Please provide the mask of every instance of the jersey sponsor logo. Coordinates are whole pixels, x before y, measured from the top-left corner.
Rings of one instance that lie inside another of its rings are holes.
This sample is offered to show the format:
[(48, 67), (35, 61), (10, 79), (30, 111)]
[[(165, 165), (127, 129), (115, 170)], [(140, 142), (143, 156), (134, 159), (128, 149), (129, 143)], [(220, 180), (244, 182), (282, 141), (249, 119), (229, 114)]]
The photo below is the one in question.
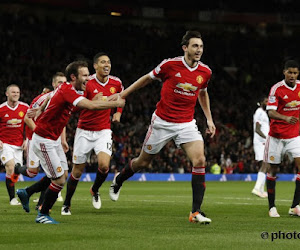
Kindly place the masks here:
[(198, 75), (196, 79), (196, 80), (200, 85), (203, 81), (203, 77), (200, 75)]
[(20, 111), (18, 115), (22, 118), (23, 116), (24, 118), (24, 112), (22, 111)]
[(62, 172), (62, 167), (58, 166), (60, 167), (56, 167), (58, 168), (56, 169), (58, 173)]
[(275, 103), (276, 101), (276, 97), (274, 96), (269, 96), (268, 100), (269, 98), (268, 102), (271, 103)]
[(183, 89), (183, 90), (188, 92), (192, 91), (196, 91), (198, 89), (195, 85), (194, 87), (191, 83), (179, 83), (175, 86), (182, 89)]
[(7, 115), (6, 113), (4, 117), (9, 117), (8, 113)]
[(291, 108), (296, 107), (300, 105), (300, 101), (294, 100), (290, 102), (285, 105), (285, 107), (293, 107)]
[(112, 94), (116, 93), (116, 88), (115, 87), (111, 87), (110, 90), (110, 91)]
[[(282, 98), (284, 99), (288, 99), (288, 96), (286, 95)], [(298, 93), (298, 95), (299, 95), (299, 94)]]
[(98, 93), (99, 92), (96, 88), (93, 92), (94, 93)]
[(176, 75), (175, 73), (175, 77), (181, 77), (181, 75), (179, 71)]
[(8, 120), (7, 123), (9, 125), (17, 125), (22, 123), (22, 120), (20, 119), (13, 118), (15, 119)]

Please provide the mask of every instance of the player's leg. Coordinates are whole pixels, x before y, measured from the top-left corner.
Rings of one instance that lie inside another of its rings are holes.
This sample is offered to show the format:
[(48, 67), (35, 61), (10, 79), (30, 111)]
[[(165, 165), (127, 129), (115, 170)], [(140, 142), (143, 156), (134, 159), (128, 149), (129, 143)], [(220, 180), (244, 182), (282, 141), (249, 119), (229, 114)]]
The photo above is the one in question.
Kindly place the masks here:
[(39, 158), (43, 169), (47, 176), (51, 178), (51, 182), (48, 188), (46, 189), (44, 201), (41, 209), (36, 220), (37, 223), (51, 223), (51, 219), (54, 225), (56, 221), (52, 219), (49, 215), (49, 211), (52, 207), (57, 199), (59, 193), (62, 189), (65, 183), (66, 178), (65, 173), (66, 168), (67, 170), (67, 162), (66, 157), (62, 148), (60, 140), (53, 141), (39, 136), (35, 134), (33, 136), (33, 149), (35, 153)]
[(22, 165), (18, 163), (15, 166), (15, 173), (17, 174), (21, 174), (28, 177), (33, 178), (38, 174), (39, 170), (39, 160), (35, 153), (34, 154), (33, 149), (32, 140), (28, 140), (27, 147), (26, 156), (27, 154), (26, 161), (27, 161), (26, 165)]
[(199, 141), (194, 141), (182, 144), (181, 145), (182, 149), (185, 151), (188, 157), (192, 163), (192, 181), (191, 179), (193, 201), (192, 204), (192, 210), (189, 218), (190, 222), (198, 222), (208, 224), (211, 222), (211, 219), (207, 218), (201, 210), (201, 205), (202, 205), (205, 192), (206, 188), (205, 179), (205, 163), (204, 148), (204, 144), (202, 140), (197, 140)]
[(73, 167), (67, 182), (67, 188), (65, 200), (61, 212), (62, 215), (71, 215), (70, 208), (71, 204), (71, 200), (76, 190), (79, 181), (85, 168), (87, 160), (89, 157), (94, 145), (93, 142), (93, 138), (90, 138), (90, 132), (77, 128), (74, 140), (73, 159), (72, 158), (73, 163)]
[(111, 200), (115, 201), (118, 200), (121, 187), (122, 187), (124, 181), (125, 181), (134, 175), (134, 174), (142, 169), (147, 168), (155, 156), (155, 154), (149, 154), (142, 150), (139, 156), (139, 157), (133, 159), (124, 167), (120, 173), (116, 175), (110, 187), (109, 193), (110, 195)]
[(261, 161), (260, 160), (259, 165), (260, 167), (257, 176), (257, 180), (255, 184), (255, 186), (252, 191), (252, 194), (254, 194), (262, 198), (266, 198), (267, 196), (267, 192), (264, 191), (264, 189), (266, 178), (266, 173), (268, 165), (268, 163)]
[(98, 164), (98, 168), (96, 173), (96, 177), (94, 182), (90, 190), (90, 192), (92, 196), (92, 203), (94, 207), (94, 208), (99, 209), (101, 208), (101, 199), (99, 193), (99, 189), (106, 179), (108, 175), (109, 170), (109, 166), (110, 162), (111, 154), (107, 154), (106, 152), (100, 152), (97, 154)]

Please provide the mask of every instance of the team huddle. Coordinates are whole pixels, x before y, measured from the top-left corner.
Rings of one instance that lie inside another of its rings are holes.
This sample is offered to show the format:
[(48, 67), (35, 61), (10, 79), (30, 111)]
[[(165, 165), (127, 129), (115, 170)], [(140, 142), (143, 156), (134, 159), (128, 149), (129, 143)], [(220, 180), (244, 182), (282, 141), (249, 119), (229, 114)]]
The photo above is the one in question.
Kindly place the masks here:
[[(43, 194), (39, 200), (40, 206), (35, 222), (46, 224), (55, 224), (59, 223), (48, 214), (67, 181), (66, 195), (61, 211), (61, 215), (71, 215), (71, 200), (92, 151), (96, 154), (98, 162), (96, 177), (90, 191), (94, 208), (100, 209), (102, 205), (99, 190), (108, 175), (112, 150), (112, 139), (111, 122), (120, 122), (126, 98), (135, 91), (157, 80), (162, 82), (161, 97), (153, 114), (140, 155), (129, 162), (120, 173), (116, 174), (109, 190), (111, 200), (117, 201), (124, 182), (140, 170), (147, 167), (164, 146), (171, 140), (186, 153), (192, 164), (192, 208), (189, 215), (189, 221), (193, 223), (210, 224), (212, 220), (206, 216), (201, 208), (205, 192), (205, 161), (203, 137), (198, 129), (194, 117), (195, 107), (198, 100), (207, 121), (206, 133), (213, 137), (216, 130), (211, 113), (209, 96), (207, 89), (212, 73), (211, 69), (200, 61), (203, 51), (203, 41), (200, 33), (196, 31), (187, 31), (181, 42), (184, 55), (164, 60), (154, 69), (140, 78), (124, 90), (120, 78), (110, 75), (111, 63), (109, 56), (105, 53), (97, 53), (93, 59), (94, 75), (90, 76), (87, 63), (83, 61), (75, 61), (66, 66), (65, 73), (57, 72), (52, 79), (54, 90), (37, 96), (30, 105), (20, 102), (20, 88), (16, 85), (9, 85), (6, 91), (7, 101), (0, 106), (0, 158), (6, 170), (6, 185), (11, 205), (20, 205), (15, 196), (15, 187), (19, 174), (35, 178), (41, 165), (45, 174), (43, 178), (29, 187), (17, 190), (17, 194), (25, 211), (30, 213), (29, 200), (32, 194), (39, 192)], [(269, 216), (279, 217), (275, 204), (275, 185), (277, 164), (279, 164), (281, 155), (288, 152), (292, 155), (298, 168), (300, 167), (299, 119), (300, 99), (300, 86), (298, 81), (299, 67), (295, 61), (287, 61), (284, 70), (285, 80), (273, 86), (268, 101), (267, 108), (271, 123), (270, 130), (265, 147), (264, 162), (270, 163), (267, 175), (267, 194), (269, 201)], [(76, 112), (80, 112), (74, 141), (72, 156), (73, 166), (69, 177), (67, 160), (65, 154), (69, 149), (66, 138), (65, 128), (71, 115)], [(300, 216), (300, 173), (296, 180), (295, 196), (288, 214)], [(26, 150), (26, 165), (23, 165), (23, 150)], [(23, 132), (26, 123), (26, 140), (23, 139)], [(260, 183), (260, 193), (264, 188)]]

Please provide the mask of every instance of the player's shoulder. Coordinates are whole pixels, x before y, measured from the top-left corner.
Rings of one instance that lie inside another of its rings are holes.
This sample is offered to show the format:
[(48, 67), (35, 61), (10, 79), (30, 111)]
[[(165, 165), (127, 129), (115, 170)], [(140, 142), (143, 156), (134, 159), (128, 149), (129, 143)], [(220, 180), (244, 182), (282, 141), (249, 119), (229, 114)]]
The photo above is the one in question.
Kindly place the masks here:
[(23, 106), (28, 108), (30, 106), (26, 103), (21, 101), (19, 101), (19, 105)]
[(176, 57), (164, 59), (163, 60), (160, 64), (160, 66), (166, 65), (169, 64), (175, 64), (182, 63), (182, 58), (184, 57), (180, 56), (178, 56)]
[(203, 63), (204, 62), (199, 61), (198, 63), (198, 67), (202, 69), (203, 70), (208, 71), (211, 75), (212, 71), (208, 65)]
[(3, 108), (7, 106), (7, 101), (3, 102), (1, 105), (0, 103), (0, 108)]
[(283, 79), (282, 81), (280, 81), (275, 84), (271, 87), (270, 95), (274, 95), (274, 94), (278, 89), (285, 88), (285, 84)]
[(112, 81), (116, 82), (120, 84), (122, 83), (121, 79), (119, 77), (111, 75), (109, 75), (109, 80)]

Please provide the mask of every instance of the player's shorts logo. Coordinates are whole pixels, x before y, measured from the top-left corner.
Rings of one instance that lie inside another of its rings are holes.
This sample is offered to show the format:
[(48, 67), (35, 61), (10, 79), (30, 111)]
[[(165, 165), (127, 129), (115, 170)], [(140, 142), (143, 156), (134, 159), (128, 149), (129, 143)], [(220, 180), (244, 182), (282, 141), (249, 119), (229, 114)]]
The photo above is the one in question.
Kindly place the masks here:
[(152, 146), (151, 145), (147, 145), (147, 149), (150, 150), (152, 149)]
[(3, 155), (2, 160), (3, 161), (7, 160), (6, 159)]
[(270, 160), (273, 161), (274, 161), (275, 157), (274, 159), (274, 156), (270, 156)]
[(200, 75), (198, 75), (196, 79), (196, 80), (200, 85), (203, 81), (203, 77)]
[(76, 162), (77, 159), (77, 156), (75, 155), (74, 154), (73, 158)]
[(115, 87), (111, 87), (110, 90), (110, 91), (112, 94), (116, 93), (116, 88)]
[(31, 166), (34, 166), (35, 162), (31, 160), (30, 163)]
[(58, 166), (60, 167), (57, 167), (57, 171), (58, 173), (62, 172), (62, 167)]

